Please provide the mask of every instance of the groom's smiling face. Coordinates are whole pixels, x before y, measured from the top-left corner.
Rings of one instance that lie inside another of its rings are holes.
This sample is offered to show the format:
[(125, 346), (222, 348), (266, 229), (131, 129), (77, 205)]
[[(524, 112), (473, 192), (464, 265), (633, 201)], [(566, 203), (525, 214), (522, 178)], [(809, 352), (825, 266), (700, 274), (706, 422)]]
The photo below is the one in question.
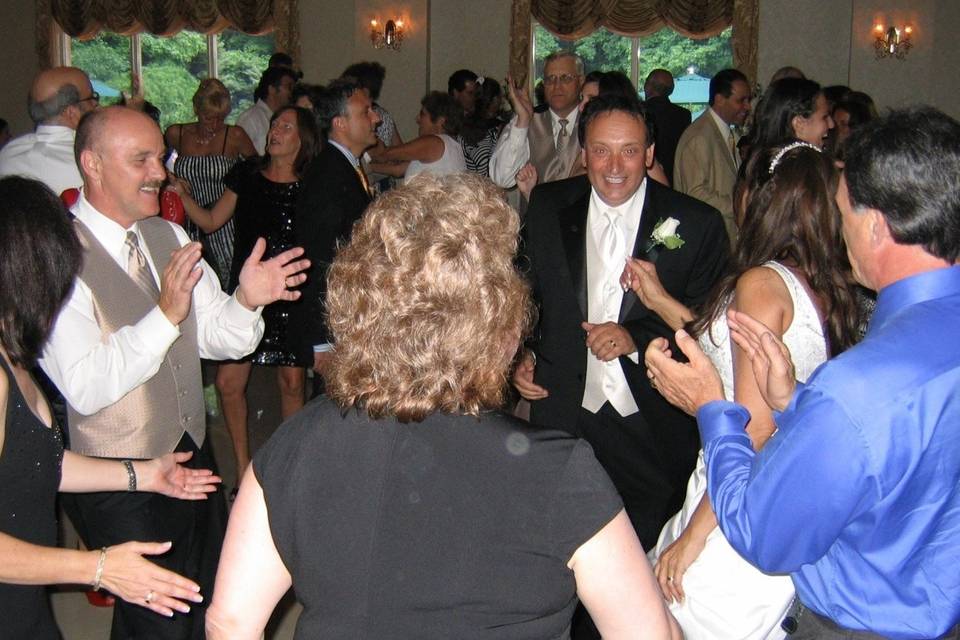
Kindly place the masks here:
[(646, 168), (653, 159), (654, 148), (647, 140), (648, 131), (643, 120), (630, 113), (622, 111), (611, 111), (599, 114), (589, 123), (584, 136), (583, 160), (589, 180), (603, 202), (609, 206), (616, 207), (630, 199), (640, 186), (645, 176)]

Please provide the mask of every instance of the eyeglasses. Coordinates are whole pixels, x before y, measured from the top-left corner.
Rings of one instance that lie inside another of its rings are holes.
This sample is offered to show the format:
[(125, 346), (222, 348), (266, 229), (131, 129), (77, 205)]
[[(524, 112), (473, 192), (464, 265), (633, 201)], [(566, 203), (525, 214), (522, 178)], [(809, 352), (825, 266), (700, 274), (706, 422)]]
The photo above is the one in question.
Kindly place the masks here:
[(566, 85), (571, 83), (575, 81), (578, 77), (568, 74), (563, 74), (559, 76), (552, 75), (544, 77), (543, 80), (544, 85), (555, 85), (559, 83)]
[(99, 104), (100, 100), (100, 95), (97, 91), (93, 91), (89, 97), (80, 99), (75, 103), (78, 104), (91, 100)]

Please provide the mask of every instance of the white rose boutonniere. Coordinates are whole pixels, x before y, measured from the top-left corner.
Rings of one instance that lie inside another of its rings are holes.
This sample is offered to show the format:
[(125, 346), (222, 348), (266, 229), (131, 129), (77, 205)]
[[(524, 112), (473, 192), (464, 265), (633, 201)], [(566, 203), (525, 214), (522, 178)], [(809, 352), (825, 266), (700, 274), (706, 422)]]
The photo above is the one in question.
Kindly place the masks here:
[(679, 221), (673, 217), (669, 217), (665, 220), (661, 219), (657, 223), (651, 235), (652, 245), (662, 244), (669, 250), (677, 249), (683, 246), (685, 242), (677, 232), (679, 225)]

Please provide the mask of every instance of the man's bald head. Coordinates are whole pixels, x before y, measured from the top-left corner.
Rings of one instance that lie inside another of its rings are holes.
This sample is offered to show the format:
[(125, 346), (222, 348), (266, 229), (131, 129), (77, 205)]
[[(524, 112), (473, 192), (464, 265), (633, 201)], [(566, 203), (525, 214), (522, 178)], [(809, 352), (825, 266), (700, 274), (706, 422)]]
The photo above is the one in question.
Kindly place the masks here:
[(668, 97), (674, 91), (674, 79), (671, 73), (667, 69), (656, 69), (650, 72), (647, 77), (644, 84), (644, 89), (645, 97), (649, 98), (657, 96), (664, 97)]
[(86, 73), (76, 67), (55, 67), (41, 72), (35, 79), (28, 97), (28, 105), (29, 115), (35, 124), (57, 124), (74, 128), (83, 114), (96, 108), (98, 102), (94, 97), (91, 83)]
[(156, 122), (141, 112), (131, 108), (118, 105), (94, 110), (83, 115), (78, 124), (74, 145), (74, 153), (77, 164), (85, 178), (84, 166), (80, 159), (84, 150), (101, 151), (110, 131), (111, 135), (126, 127), (146, 127), (158, 130)]

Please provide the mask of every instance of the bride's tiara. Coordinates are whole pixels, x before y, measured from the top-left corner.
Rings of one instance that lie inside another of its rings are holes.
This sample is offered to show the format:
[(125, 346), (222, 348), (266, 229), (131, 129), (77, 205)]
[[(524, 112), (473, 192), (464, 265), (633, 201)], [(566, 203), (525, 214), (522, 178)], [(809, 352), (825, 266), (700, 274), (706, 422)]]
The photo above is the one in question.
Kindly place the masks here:
[(772, 175), (785, 154), (797, 148), (806, 147), (821, 152), (821, 148), (806, 142), (800, 141), (796, 141), (785, 146), (778, 151), (771, 160), (768, 171)]

